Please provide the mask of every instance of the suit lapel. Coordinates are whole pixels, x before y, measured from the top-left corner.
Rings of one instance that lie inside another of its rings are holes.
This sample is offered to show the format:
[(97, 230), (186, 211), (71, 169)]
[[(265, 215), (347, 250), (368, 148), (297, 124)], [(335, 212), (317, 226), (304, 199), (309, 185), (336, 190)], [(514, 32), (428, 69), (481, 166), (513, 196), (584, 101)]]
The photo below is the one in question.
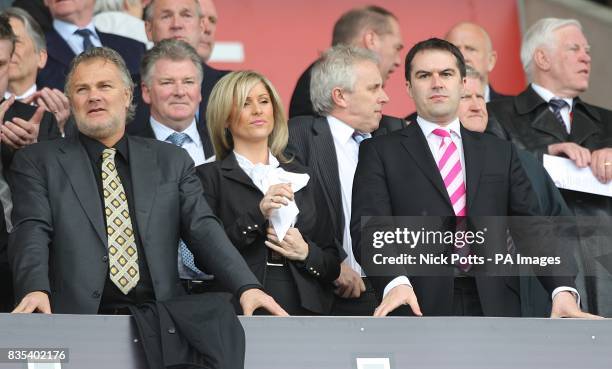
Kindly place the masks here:
[(104, 246), (108, 247), (107, 233), (105, 229), (101, 201), (98, 195), (99, 191), (98, 186), (93, 173), (90, 160), (85, 150), (78, 139), (76, 138), (70, 140), (66, 140), (67, 144), (59, 149), (61, 153), (58, 158), (60, 164), (64, 170), (81, 205), (84, 211)]
[[(152, 207), (155, 201), (156, 189), (161, 177), (160, 169), (157, 164), (157, 155), (146, 141), (138, 140), (127, 135), (128, 139), (129, 162), (133, 191), (133, 197), (136, 220), (137, 225), (141, 235), (148, 235), (147, 229)], [(143, 244), (147, 244), (145, 243), (143, 237)]]
[(239, 166), (234, 154), (230, 153), (227, 157), (222, 160), (221, 165), (221, 173), (224, 177), (237, 182), (241, 183), (250, 188), (258, 192), (261, 192), (254, 184), (245, 172)]
[(49, 57), (54, 59), (68, 67), (71, 60), (76, 56), (65, 40), (53, 29), (46, 34), (48, 48), (47, 50)]
[(517, 96), (515, 100), (515, 107), (517, 112), (521, 115), (535, 114), (535, 118), (531, 119), (531, 124), (534, 129), (553, 136), (560, 141), (564, 142), (568, 140), (568, 135), (563, 125), (559, 122), (558, 122), (553, 113), (549, 110), (546, 102), (529, 86), (525, 92)]
[(443, 182), (438, 168), (425, 137), (424, 136), (418, 124), (409, 124), (402, 132), (403, 137), (402, 144), (408, 152), (422, 172), (431, 182), (437, 190), (444, 198), (448, 204), (452, 206), (445, 186)]
[(314, 134), (313, 137), (313, 150), (315, 154), (313, 156), (316, 160), (316, 168), (318, 175), (322, 180), (323, 190), (327, 192), (327, 197), (330, 199), (333, 212), (340, 221), (341, 219), (342, 227), (344, 227), (341, 199), (341, 194), (337, 156), (334, 145), (333, 138), (327, 119), (322, 117), (317, 117), (314, 122), (313, 127)]
[(461, 127), (461, 133), (464, 156), (466, 176), (467, 206), (467, 214), (470, 215), (470, 208), (474, 201), (478, 190), (478, 186), (485, 158), (485, 147), (476, 136)]
[(585, 147), (584, 142), (591, 136), (600, 134), (601, 130), (594, 121), (600, 121), (600, 116), (598, 112), (583, 104), (579, 98), (574, 99), (573, 117), (571, 125), (570, 141)]

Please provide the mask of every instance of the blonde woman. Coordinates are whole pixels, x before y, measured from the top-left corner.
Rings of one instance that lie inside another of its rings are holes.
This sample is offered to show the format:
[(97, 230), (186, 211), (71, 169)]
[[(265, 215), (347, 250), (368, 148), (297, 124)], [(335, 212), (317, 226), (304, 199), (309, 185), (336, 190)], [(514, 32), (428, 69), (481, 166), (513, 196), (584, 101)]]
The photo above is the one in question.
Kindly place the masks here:
[(315, 213), (317, 208), (323, 208), (324, 204), (315, 204), (313, 193), (316, 185), (304, 169), (284, 155), (288, 137), (287, 121), (277, 93), (267, 78), (253, 71), (241, 71), (228, 74), (218, 82), (212, 92), (207, 109), (207, 123), (217, 161), (199, 166), (197, 172), (202, 182), (207, 199), (213, 211), (223, 222), (226, 232), (269, 294), (291, 315), (306, 315), (329, 314), (332, 302), (333, 282), (340, 274), (337, 244), (326, 212)]

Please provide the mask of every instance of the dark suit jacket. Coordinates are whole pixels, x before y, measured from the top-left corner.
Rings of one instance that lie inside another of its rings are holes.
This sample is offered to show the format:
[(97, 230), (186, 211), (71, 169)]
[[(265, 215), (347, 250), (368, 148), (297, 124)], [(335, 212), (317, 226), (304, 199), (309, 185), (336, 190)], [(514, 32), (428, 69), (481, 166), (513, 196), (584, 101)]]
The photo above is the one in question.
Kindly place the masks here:
[[(345, 222), (342, 205), (340, 181), (338, 173), (338, 163), (332, 134), (326, 118), (318, 116), (301, 116), (290, 119), (289, 124), (289, 142), (287, 151), (292, 155), (303, 165), (309, 168), (314, 174), (321, 189), (319, 197), (323, 198), (329, 212), (336, 238), (342, 242)], [(375, 136), (383, 135), (405, 127), (405, 122), (400, 119), (383, 115), (378, 129), (371, 134)], [(343, 261), (347, 255), (340, 247), (340, 257)]]
[(298, 80), (290, 101), (289, 112), (289, 118), (305, 115), (316, 115), (313, 108), (310, 96), (310, 90), (311, 72), (314, 64), (313, 62), (302, 74)]
[[(239, 166), (234, 155), (231, 154), (222, 160), (198, 166), (196, 170), (202, 182), (207, 200), (215, 214), (220, 218), (231, 241), (240, 252), (259, 280), (265, 284), (266, 273), (267, 247), (265, 246), (267, 222), (258, 207), (263, 195), (244, 171)], [(316, 178), (311, 177), (309, 184), (295, 194), (295, 200), (300, 212), (295, 227), (299, 229), (304, 239), (309, 244), (309, 255), (304, 262), (290, 261), (289, 267), (298, 290), (301, 306), (310, 311), (320, 314), (329, 314), (333, 300), (332, 283), (339, 275), (340, 269), (336, 241), (326, 212), (319, 212), (314, 195)], [(304, 168), (295, 163), (280, 163), (281, 167), (289, 172), (304, 173)]]
[[(592, 151), (612, 147), (612, 111), (586, 103), (578, 97), (574, 98), (573, 115), (570, 133), (557, 121), (547, 104), (529, 85), (523, 92), (515, 97), (489, 103), (487, 107), (493, 123), (487, 130), (514, 143), (517, 147), (531, 152), (540, 160), (550, 144), (565, 142), (573, 142)], [(602, 250), (609, 249), (604, 237), (584, 237), (581, 242), (585, 267), (587, 299), (587, 308), (590, 312), (607, 316), (612, 315), (612, 309), (609, 303), (612, 291), (609, 287), (612, 276), (600, 268), (599, 262), (594, 259), (602, 255)], [(567, 190), (561, 190), (562, 195), (573, 214), (577, 216), (579, 227), (592, 227), (589, 217), (594, 216), (609, 217), (612, 213), (612, 199), (608, 197)], [(591, 280), (591, 275), (600, 281)]]
[[(410, 124), (406, 129), (361, 143), (359, 160), (354, 180), (351, 227), (354, 255), (359, 258), (362, 254), (360, 241), (361, 235), (361, 220), (363, 216), (454, 216), (454, 212), (436, 163), (425, 138), (418, 124)], [(465, 161), (467, 200), (467, 214), (471, 217), (510, 215), (539, 215), (538, 202), (512, 145), (489, 135), (468, 131), (462, 128), (461, 132)], [(475, 276), (483, 311), (486, 316), (520, 316), (521, 310), (517, 277)], [(417, 276), (411, 277), (410, 267), (406, 266), (404, 272), (410, 277), (422, 311), (427, 315), (451, 315), (453, 310), (453, 274), (437, 277)], [(560, 286), (573, 286), (573, 278), (548, 277), (540, 279), (549, 292)], [(499, 243), (488, 243), (486, 248), (474, 250), (489, 255), (497, 251), (505, 252), (505, 225), (501, 230), (503, 234)], [(372, 282), (380, 294), (388, 282), (401, 273), (401, 267), (390, 267), (390, 277), (377, 278)], [(546, 255), (546, 251), (521, 249), (521, 253), (531, 252)], [(368, 272), (368, 262), (362, 264), (372, 280), (373, 273)], [(496, 251), (494, 247), (502, 247)]]
[[(199, 110), (199, 118), (197, 121), (197, 126), (204, 148), (206, 157), (214, 156), (214, 150), (208, 132), (206, 124), (206, 109), (211, 92), (216, 83), (224, 76), (231, 71), (225, 71), (217, 70), (209, 66), (205, 63), (202, 63), (204, 77), (201, 86), (201, 94), (202, 98)], [(150, 115), (150, 108), (142, 99), (141, 82), (139, 77), (135, 84), (134, 101), (136, 104), (136, 111), (134, 119), (128, 124), (126, 129), (128, 133), (141, 136), (146, 136), (147, 129), (150, 129), (149, 119)]]
[[(13, 293), (10, 274), (10, 268), (8, 264), (7, 250), (8, 238), (2, 204), (0, 202), (0, 280), (4, 281), (0, 286), (0, 312), (8, 311), (12, 310), (13, 300)], [(59, 132), (55, 118), (51, 113), (45, 112), (41, 121), (39, 130), (38, 141), (44, 141), (54, 139), (59, 137)], [(9, 121), (17, 117), (22, 119), (29, 120), (37, 109), (30, 105), (15, 101), (5, 114), (4, 120)], [(7, 178), (11, 162), (15, 151), (6, 145), (1, 145), (2, 174)]]
[[(47, 63), (43, 69), (39, 71), (37, 78), (37, 86), (40, 88), (45, 87), (56, 88), (63, 91), (64, 89), (65, 81), (72, 59), (76, 56), (65, 40), (52, 28), (46, 35), (48, 58)], [(102, 45), (113, 49), (121, 55), (125, 62), (127, 67), (133, 78), (139, 74), (139, 69), (140, 61), (146, 49), (144, 44), (134, 40), (120, 36), (101, 32), (96, 30)]]
[[(15, 229), (9, 240), (9, 257), (13, 270), (16, 297), (20, 299), (32, 290), (49, 292), (53, 311), (57, 313), (73, 313), (96, 314), (108, 273), (107, 252), (107, 237), (96, 181), (86, 151), (78, 139), (46, 141), (21, 150), (15, 156), (11, 170), (12, 183), (16, 185), (13, 193), (14, 207), (12, 216)], [(196, 264), (213, 273), (234, 294), (246, 285), (260, 285), (240, 255), (231, 244), (221, 226), (207, 204), (193, 166), (193, 162), (184, 150), (170, 144), (137, 137), (128, 137), (129, 162), (134, 195), (136, 218), (131, 221), (138, 227), (150, 272), (156, 299), (162, 301), (185, 293), (179, 280), (177, 266), (177, 245), (180, 237), (188, 244), (195, 257)]]

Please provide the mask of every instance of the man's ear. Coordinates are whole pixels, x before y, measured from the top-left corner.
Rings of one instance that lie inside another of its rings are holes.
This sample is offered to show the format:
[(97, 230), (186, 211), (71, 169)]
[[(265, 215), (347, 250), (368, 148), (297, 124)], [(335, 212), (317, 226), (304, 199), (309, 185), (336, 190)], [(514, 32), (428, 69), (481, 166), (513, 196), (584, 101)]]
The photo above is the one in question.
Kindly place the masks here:
[(487, 69), (488, 72), (491, 72), (494, 68), (496, 64), (497, 58), (497, 52), (494, 50), (490, 52), (488, 60)]
[(42, 49), (38, 54), (38, 61), (37, 66), (39, 70), (43, 69), (45, 66), (47, 62), (48, 56), (47, 50)]
[(410, 97), (413, 98), (411, 82), (409, 81), (410, 80), (406, 81), (406, 90)]
[(362, 37), (362, 42), (365, 48), (371, 50), (375, 50), (378, 39), (377, 41), (378, 35), (371, 29), (367, 29), (363, 32)]
[(535, 52), (532, 61), (538, 69), (540, 69), (546, 71), (550, 70), (551, 66), (551, 62), (550, 57), (547, 51), (541, 48), (537, 48)]
[(335, 105), (344, 108), (346, 108), (348, 105), (346, 98), (347, 97), (345, 91), (338, 87), (337, 87), (333, 89), (332, 88), (331, 96), (332, 94), (332, 99)]
[(141, 83), (141, 92), (143, 101), (148, 105), (152, 104), (151, 103), (150, 91), (144, 81), (142, 82)]

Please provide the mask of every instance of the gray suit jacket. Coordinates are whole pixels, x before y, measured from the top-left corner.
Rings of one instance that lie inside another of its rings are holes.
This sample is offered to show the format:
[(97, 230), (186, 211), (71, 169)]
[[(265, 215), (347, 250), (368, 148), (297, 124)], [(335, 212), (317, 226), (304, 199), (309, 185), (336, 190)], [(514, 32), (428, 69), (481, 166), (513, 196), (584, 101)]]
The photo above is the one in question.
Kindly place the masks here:
[[(11, 181), (15, 183), (13, 221), (15, 228), (9, 242), (9, 256), (13, 270), (16, 296), (19, 300), (27, 293), (38, 290), (49, 292), (53, 313), (97, 313), (108, 270), (107, 253), (107, 236), (96, 182), (87, 153), (78, 139), (45, 142), (20, 150), (15, 156), (11, 171)], [(139, 229), (150, 272), (156, 299), (161, 301), (184, 294), (177, 272), (177, 245), (180, 237), (190, 245), (197, 265), (209, 270), (234, 294), (247, 285), (260, 285), (227, 237), (217, 218), (212, 213), (204, 198), (200, 182), (195, 174), (193, 163), (185, 151), (173, 145), (144, 138), (128, 137), (129, 163), (134, 196), (135, 218), (133, 222)]]

